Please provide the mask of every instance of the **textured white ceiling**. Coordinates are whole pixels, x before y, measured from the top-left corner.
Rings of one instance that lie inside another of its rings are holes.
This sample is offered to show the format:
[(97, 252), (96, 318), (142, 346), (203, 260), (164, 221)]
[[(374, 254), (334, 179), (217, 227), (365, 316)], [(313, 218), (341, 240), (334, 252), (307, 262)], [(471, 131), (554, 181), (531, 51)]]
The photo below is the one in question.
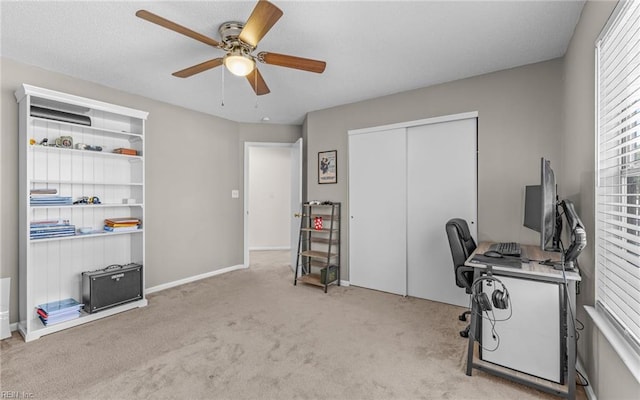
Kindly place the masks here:
[(224, 105), (221, 67), (185, 79), (173, 77), (171, 73), (206, 60), (222, 56), (222, 51), (136, 17), (135, 12), (142, 8), (218, 40), (217, 27), (230, 20), (246, 21), (255, 5), (255, 1), (173, 1), (151, 2), (129, 1), (3, 1), (1, 5), (1, 56), (114, 88), (236, 121), (259, 122), (267, 115), (273, 123), (300, 124), (308, 112), (559, 57), (564, 54), (583, 7), (584, 1), (365, 1), (272, 1), (285, 13), (259, 44), (258, 51), (270, 51), (327, 61), (327, 67), (323, 75), (274, 66), (257, 64), (272, 93), (256, 98), (246, 79), (226, 73), (224, 77)]

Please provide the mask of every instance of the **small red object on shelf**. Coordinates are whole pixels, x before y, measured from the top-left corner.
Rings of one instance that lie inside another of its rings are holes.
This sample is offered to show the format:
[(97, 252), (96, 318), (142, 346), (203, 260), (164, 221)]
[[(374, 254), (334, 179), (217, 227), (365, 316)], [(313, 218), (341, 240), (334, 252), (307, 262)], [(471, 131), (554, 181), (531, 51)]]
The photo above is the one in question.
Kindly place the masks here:
[(322, 230), (323, 228), (323, 218), (321, 217), (315, 217), (314, 220), (314, 229), (317, 230)]

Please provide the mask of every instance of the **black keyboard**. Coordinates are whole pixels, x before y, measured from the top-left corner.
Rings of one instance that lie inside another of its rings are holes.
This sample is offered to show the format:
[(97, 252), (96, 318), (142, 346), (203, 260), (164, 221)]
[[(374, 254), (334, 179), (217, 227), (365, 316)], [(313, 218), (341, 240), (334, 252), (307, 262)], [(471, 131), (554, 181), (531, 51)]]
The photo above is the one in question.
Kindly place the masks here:
[(521, 257), (521, 247), (519, 243), (513, 242), (503, 242), (501, 243), (495, 243), (489, 246), (489, 251), (495, 251), (505, 256), (510, 256)]

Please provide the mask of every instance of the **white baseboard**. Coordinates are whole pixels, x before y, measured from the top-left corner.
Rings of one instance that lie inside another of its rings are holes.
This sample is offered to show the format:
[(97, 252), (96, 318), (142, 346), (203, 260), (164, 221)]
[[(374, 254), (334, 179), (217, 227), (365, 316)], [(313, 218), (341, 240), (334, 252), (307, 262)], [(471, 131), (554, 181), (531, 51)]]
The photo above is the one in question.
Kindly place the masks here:
[(146, 288), (145, 294), (148, 294), (156, 292), (196, 281), (230, 272), (241, 269), (248, 268), (244, 265), (241, 264), (233, 266), (220, 269), (202, 274), (159, 285), (152, 287)]
[(291, 250), (291, 246), (256, 246), (254, 247), (249, 247), (250, 252), (251, 251), (262, 251), (281, 250)]
[[(576, 361), (576, 368), (584, 378), (585, 378), (587, 382), (590, 382), (589, 378), (579, 358)], [(593, 390), (593, 388), (590, 383), (589, 385), (585, 387), (585, 392), (589, 400), (597, 400), (597, 398)]]
[[(224, 268), (206, 273), (194, 276), (163, 284), (152, 287), (146, 289), (145, 294), (149, 294), (185, 284), (214, 276), (219, 275), (237, 270), (246, 268), (243, 264)], [(11, 332), (18, 330), (18, 323), (13, 323), (9, 325)]]
[[(149, 294), (196, 281), (207, 278), (238, 270), (248, 268), (244, 265), (242, 264), (224, 268), (206, 273), (159, 285), (152, 287), (146, 288), (145, 294)], [(18, 330), (18, 323), (13, 323), (9, 325), (12, 332)], [(349, 281), (340, 280), (340, 285), (346, 287), (350, 286)], [(592, 400), (596, 400), (595, 395), (589, 399)]]

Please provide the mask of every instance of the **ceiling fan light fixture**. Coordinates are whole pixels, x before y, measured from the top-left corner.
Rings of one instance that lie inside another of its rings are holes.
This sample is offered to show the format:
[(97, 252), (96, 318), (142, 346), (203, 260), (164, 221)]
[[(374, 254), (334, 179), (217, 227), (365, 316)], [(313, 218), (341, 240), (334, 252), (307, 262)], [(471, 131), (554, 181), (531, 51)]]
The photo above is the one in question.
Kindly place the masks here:
[(223, 61), (226, 68), (234, 75), (243, 77), (249, 74), (254, 70), (255, 66), (255, 62), (251, 56), (243, 53), (240, 51), (234, 51), (229, 53), (225, 56)]

